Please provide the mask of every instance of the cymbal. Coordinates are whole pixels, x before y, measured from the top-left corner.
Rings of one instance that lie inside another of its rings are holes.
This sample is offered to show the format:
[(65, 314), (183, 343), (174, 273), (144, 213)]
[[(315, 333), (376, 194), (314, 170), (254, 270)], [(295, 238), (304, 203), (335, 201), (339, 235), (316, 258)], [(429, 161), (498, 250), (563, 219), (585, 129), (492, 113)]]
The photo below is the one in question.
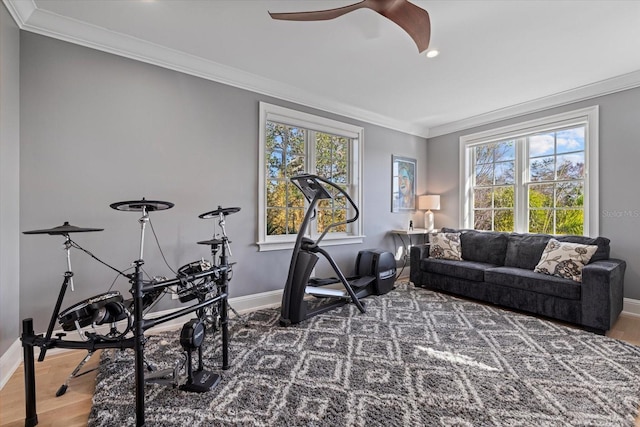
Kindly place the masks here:
[(69, 224), (69, 222), (64, 222), (64, 224), (50, 229), (35, 230), (27, 231), (23, 232), (23, 234), (38, 234), (61, 235), (65, 235), (70, 233), (85, 232), (103, 231), (105, 229), (99, 228), (83, 228), (74, 226)]
[(218, 239), (211, 239), (213, 240), (208, 240), (196, 242), (199, 244), (204, 245), (218, 245), (223, 243), (223, 241)]
[(235, 207), (223, 208), (220, 206), (218, 206), (218, 209), (199, 215), (199, 218), (204, 219), (208, 219), (217, 217), (221, 214), (227, 215), (239, 212), (241, 208), (239, 207)]
[(144, 198), (142, 200), (134, 201), (125, 201), (113, 203), (109, 206), (115, 210), (126, 211), (142, 211), (144, 207), (147, 212), (163, 210), (170, 209), (175, 205), (173, 203), (164, 201), (148, 200)]

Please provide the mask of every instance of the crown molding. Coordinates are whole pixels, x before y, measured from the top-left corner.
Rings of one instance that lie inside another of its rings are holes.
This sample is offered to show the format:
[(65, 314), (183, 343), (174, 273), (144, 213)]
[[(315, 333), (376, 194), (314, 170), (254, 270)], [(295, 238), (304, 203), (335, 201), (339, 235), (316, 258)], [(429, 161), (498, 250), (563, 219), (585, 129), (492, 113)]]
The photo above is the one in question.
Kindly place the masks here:
[(15, 0), (3, 0), (3, 1), (9, 12), (12, 17), (21, 30), (22, 30), (32, 14), (37, 8), (35, 4), (34, 0), (25, 0), (21, 1)]
[(373, 124), (410, 134), (427, 138), (428, 131), (425, 127), (390, 118), (382, 115), (333, 100), (327, 97), (202, 58), (97, 26), (56, 14), (37, 7), (33, 0), (3, 0), (20, 29), (124, 57), (147, 63), (246, 90)]
[(594, 98), (634, 88), (640, 87), (640, 70), (604, 80), (533, 100), (518, 104), (442, 125), (429, 128), (429, 138), (448, 134), (503, 120), (517, 117)]

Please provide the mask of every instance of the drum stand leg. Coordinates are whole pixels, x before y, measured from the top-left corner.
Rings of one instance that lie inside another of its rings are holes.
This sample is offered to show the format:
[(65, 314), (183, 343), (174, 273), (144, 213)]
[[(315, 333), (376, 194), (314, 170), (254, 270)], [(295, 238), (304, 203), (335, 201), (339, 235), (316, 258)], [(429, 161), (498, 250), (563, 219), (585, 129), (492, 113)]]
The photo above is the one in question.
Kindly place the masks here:
[(65, 393), (68, 388), (68, 385), (71, 379), (82, 376), (88, 373), (95, 371), (98, 367), (87, 370), (81, 373), (78, 373), (82, 368), (89, 360), (93, 355), (95, 351), (93, 350), (89, 350), (88, 353), (81, 361), (67, 378), (64, 384), (58, 389), (56, 393), (56, 397), (60, 397)]
[(227, 275), (228, 273), (226, 269), (222, 274), (222, 282), (220, 288), (221, 293), (226, 296), (220, 300), (220, 322), (222, 330), (222, 369), (225, 370), (229, 369), (228, 350), (229, 335), (228, 330), (228, 314), (227, 291), (228, 279)]
[[(220, 266), (224, 269), (221, 276), (220, 280), (219, 292), (226, 296), (220, 301), (220, 320), (222, 331), (222, 369), (225, 370), (229, 369), (228, 352), (228, 344), (229, 340), (228, 327), (228, 295), (229, 273), (230, 266), (228, 259), (227, 250), (231, 256), (231, 254), (228, 237), (226, 233), (224, 213), (219, 215), (219, 224), (221, 228), (223, 237), (222, 242), (221, 255), (219, 259)], [(237, 314), (237, 311), (233, 310)]]
[(23, 320), (22, 344), (23, 348), (24, 375), (25, 383), (25, 410), (26, 414), (25, 423), (25, 427), (32, 427), (38, 424), (38, 420), (36, 408), (36, 393), (35, 376), (33, 340), (35, 336), (33, 328), (33, 318), (28, 318)]
[(228, 309), (232, 311), (235, 317), (236, 318), (243, 322), (245, 325), (247, 322), (245, 318), (235, 309), (227, 302), (227, 305)]
[(229, 339), (228, 328), (228, 319), (226, 307), (226, 298), (221, 301), (222, 309), (221, 319), (222, 329), (222, 356), (223, 360), (222, 369), (225, 370), (229, 369), (228, 346)]
[(142, 206), (142, 216), (139, 221), (141, 227), (139, 259), (134, 262), (135, 268), (134, 275), (131, 280), (132, 286), (131, 290), (133, 298), (134, 316), (134, 330), (135, 376), (136, 416), (136, 426), (140, 427), (145, 425), (145, 388), (144, 368), (145, 364), (144, 355), (144, 347), (145, 343), (144, 330), (144, 314), (142, 265), (144, 264), (143, 256), (144, 250), (144, 239), (146, 222), (150, 222), (146, 206)]
[(60, 311), (61, 305), (63, 301), (67, 288), (70, 282), (74, 272), (68, 271), (64, 273), (64, 280), (62, 284), (54, 310), (52, 314), (44, 340), (44, 341), (39, 354), (38, 361), (41, 362), (44, 360), (48, 346), (50, 343), (52, 333), (55, 326), (55, 323)]
[(145, 336), (144, 338), (143, 311), (142, 268), (144, 261), (141, 259), (135, 262), (135, 270), (134, 277), (132, 281), (132, 288), (134, 307), (134, 342), (135, 364), (135, 382), (136, 404), (136, 426), (145, 426), (145, 391), (144, 364), (145, 366), (144, 354)]
[(52, 333), (55, 326), (55, 323), (60, 311), (61, 307), (69, 283), (73, 292), (73, 272), (71, 271), (70, 250), (72, 246), (70, 237), (66, 233), (64, 247), (66, 251), (67, 265), (67, 270), (64, 274), (64, 278), (58, 297), (54, 310), (52, 314), (41, 350), (38, 359), (39, 363), (44, 360), (48, 346), (50, 343)]
[[(225, 276), (222, 280), (224, 283), (224, 289), (220, 292), (227, 293), (227, 286), (229, 281), (228, 276), (229, 267), (227, 251), (231, 257), (230, 241), (228, 239), (225, 226), (226, 222), (224, 213), (220, 212), (218, 222), (222, 232), (222, 251), (219, 260), (219, 266), (228, 269), (224, 272)], [(226, 306), (225, 311), (228, 309), (232, 311), (237, 318), (246, 324), (246, 320), (229, 304), (227, 298), (225, 304)], [(218, 249), (218, 243), (212, 243), (211, 250), (212, 261), (215, 265)], [(211, 241), (215, 240), (215, 233), (214, 234), (214, 239)], [(227, 320), (228, 318), (228, 312), (227, 314)]]

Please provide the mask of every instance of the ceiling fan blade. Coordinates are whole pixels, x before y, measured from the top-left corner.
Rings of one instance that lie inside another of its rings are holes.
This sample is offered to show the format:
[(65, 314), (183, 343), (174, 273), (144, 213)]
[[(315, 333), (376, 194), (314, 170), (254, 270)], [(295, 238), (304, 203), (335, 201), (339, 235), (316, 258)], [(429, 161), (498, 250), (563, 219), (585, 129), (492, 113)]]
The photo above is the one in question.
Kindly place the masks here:
[(423, 52), (429, 47), (431, 28), (429, 15), (427, 11), (411, 3), (407, 0), (363, 0), (355, 4), (333, 9), (317, 11), (284, 13), (269, 13), (273, 19), (300, 21), (311, 21), (328, 20), (336, 18), (354, 10), (365, 8), (371, 9), (391, 20), (405, 30), (417, 45), (419, 52)]
[(276, 13), (268, 12), (273, 19), (300, 21), (311, 21), (328, 20), (336, 18), (354, 10), (356, 10), (365, 7), (366, 0), (364, 0), (358, 3), (338, 8), (316, 11), (301, 12), (281, 13)]
[(377, 11), (384, 16), (394, 22), (406, 31), (416, 44), (420, 53), (424, 51), (428, 48), (430, 41), (431, 25), (429, 15), (427, 11), (405, 0), (396, 2), (390, 7)]

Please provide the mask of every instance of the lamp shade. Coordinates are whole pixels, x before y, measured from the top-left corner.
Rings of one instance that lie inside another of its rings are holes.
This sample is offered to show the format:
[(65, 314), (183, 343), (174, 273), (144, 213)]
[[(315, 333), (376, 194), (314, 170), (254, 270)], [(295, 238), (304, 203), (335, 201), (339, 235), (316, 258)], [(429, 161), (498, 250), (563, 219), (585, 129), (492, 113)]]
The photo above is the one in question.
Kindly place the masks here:
[(418, 199), (418, 210), (440, 210), (440, 195), (421, 195)]

